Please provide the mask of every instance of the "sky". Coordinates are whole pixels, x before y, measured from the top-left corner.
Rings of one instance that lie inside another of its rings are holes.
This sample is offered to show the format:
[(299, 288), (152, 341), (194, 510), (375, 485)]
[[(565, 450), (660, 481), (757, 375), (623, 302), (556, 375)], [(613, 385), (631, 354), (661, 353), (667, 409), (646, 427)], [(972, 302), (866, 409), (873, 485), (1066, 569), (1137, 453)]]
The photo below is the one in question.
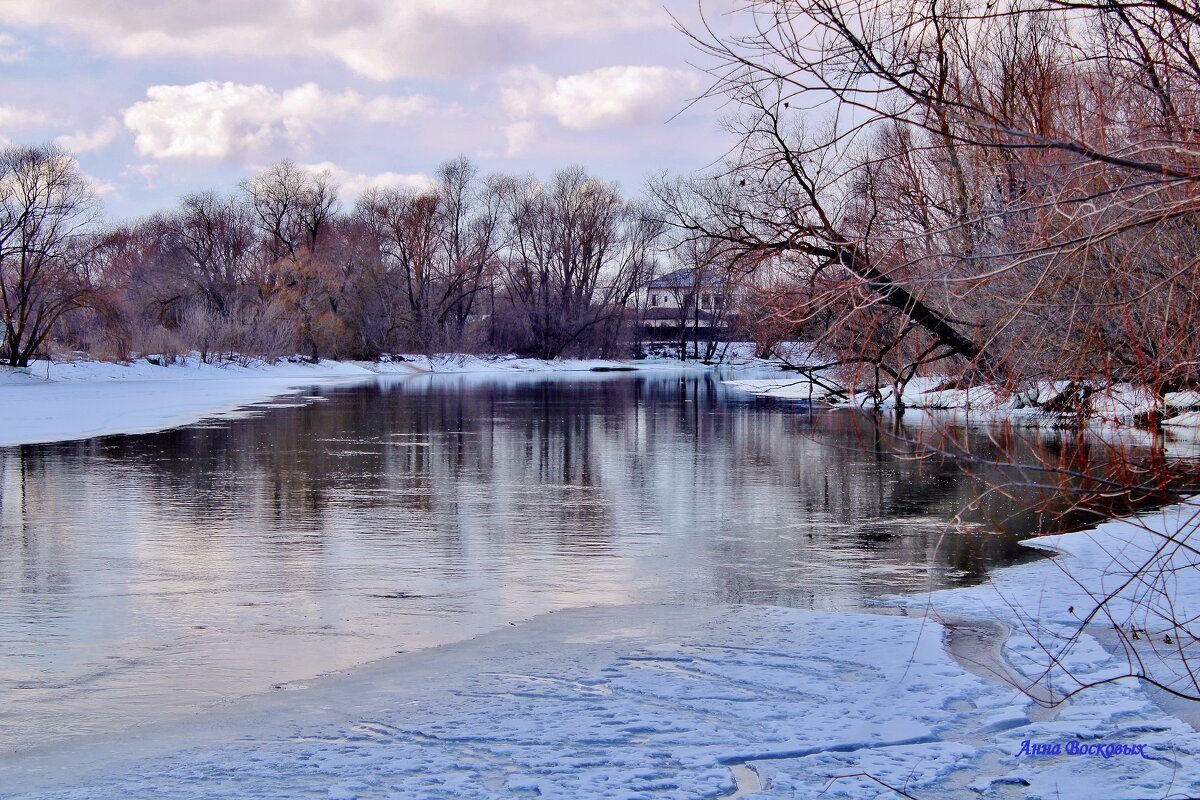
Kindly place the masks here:
[[(53, 141), (75, 153), (103, 201), (106, 217), (125, 220), (171, 206), (188, 191), (225, 190), (282, 158), (335, 175), (347, 205), (369, 185), (422, 187), (444, 160), (465, 154), (487, 170), (549, 176), (556, 168), (577, 164), (636, 193), (650, 173), (700, 170), (720, 157), (729, 145), (714, 104), (687, 106), (707, 85), (700, 55), (674, 27), (672, 14), (691, 28), (699, 19), (694, 0), (558, 0), (0, 0), (0, 143), (32, 144)], [(718, 2), (705, 2), (705, 14), (719, 16)]]

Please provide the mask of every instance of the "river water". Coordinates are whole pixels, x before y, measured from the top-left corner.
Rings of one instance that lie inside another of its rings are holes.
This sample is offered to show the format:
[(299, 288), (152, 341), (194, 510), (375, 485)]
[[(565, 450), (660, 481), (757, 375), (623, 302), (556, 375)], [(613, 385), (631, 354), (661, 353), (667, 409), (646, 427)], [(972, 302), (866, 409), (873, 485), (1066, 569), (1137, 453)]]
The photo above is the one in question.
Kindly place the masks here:
[[(903, 442), (865, 416), (755, 400), (724, 387), (715, 372), (682, 372), (508, 376), (421, 376), (347, 388), (316, 389), (254, 407), (239, 416), (154, 434), (0, 449), (0, 754), (80, 734), (104, 733), (230, 703), (243, 696), (303, 686), (306, 679), (394, 654), (460, 640), (555, 609), (603, 604), (765, 604), (854, 611), (879, 593), (919, 591), (979, 581), (988, 567), (1033, 557), (1016, 542), (1047, 527), (1049, 517), (983, 490), (1007, 477), (993, 467), (969, 475), (949, 459), (915, 458)], [(988, 430), (941, 430), (985, 454), (996, 446)]]

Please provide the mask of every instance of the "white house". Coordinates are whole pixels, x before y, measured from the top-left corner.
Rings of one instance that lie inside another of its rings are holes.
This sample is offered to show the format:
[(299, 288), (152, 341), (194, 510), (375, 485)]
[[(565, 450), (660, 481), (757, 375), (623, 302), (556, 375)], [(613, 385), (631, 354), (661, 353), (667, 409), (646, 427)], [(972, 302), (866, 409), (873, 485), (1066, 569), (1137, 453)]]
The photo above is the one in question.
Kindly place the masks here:
[(733, 287), (725, 276), (693, 268), (685, 268), (673, 271), (648, 283), (644, 291), (643, 316), (645, 328), (703, 328), (722, 327), (728, 324), (727, 306), (733, 299)]

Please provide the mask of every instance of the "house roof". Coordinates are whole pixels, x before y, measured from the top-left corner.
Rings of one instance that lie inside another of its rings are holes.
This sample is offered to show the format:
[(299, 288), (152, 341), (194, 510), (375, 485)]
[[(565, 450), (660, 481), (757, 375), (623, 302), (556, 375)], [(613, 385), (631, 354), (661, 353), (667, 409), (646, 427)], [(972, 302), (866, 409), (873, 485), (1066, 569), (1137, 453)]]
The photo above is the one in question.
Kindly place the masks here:
[(684, 268), (673, 271), (651, 281), (647, 287), (651, 289), (670, 289), (704, 287), (718, 287), (727, 285), (729, 281), (723, 276), (711, 272), (705, 273), (695, 268)]

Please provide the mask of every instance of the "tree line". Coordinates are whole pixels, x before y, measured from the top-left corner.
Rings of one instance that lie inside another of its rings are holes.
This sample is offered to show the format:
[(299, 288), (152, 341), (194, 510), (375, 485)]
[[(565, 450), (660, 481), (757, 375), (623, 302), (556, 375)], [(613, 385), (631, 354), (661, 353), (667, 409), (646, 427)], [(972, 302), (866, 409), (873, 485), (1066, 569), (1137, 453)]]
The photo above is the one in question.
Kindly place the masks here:
[(636, 201), (624, 197), (614, 184), (591, 177), (581, 168), (562, 169), (545, 183), (529, 176), (484, 175), (465, 157), (443, 163), (427, 190), (370, 189), (344, 210), (331, 177), (284, 160), (244, 182), (232, 193), (201, 192), (183, 197), (177, 207), (128, 224), (106, 225), (99, 220), (96, 200), (72, 155), (52, 147), (12, 146), (0, 152), (0, 276), (4, 316), (3, 357), (11, 366), (24, 366), (52, 340), (95, 355), (124, 359), (132, 355), (198, 353), (203, 357), (281, 356), (374, 358), (386, 353), (519, 352), (550, 359), (569, 352), (621, 356), (636, 293), (653, 272), (663, 229)]

